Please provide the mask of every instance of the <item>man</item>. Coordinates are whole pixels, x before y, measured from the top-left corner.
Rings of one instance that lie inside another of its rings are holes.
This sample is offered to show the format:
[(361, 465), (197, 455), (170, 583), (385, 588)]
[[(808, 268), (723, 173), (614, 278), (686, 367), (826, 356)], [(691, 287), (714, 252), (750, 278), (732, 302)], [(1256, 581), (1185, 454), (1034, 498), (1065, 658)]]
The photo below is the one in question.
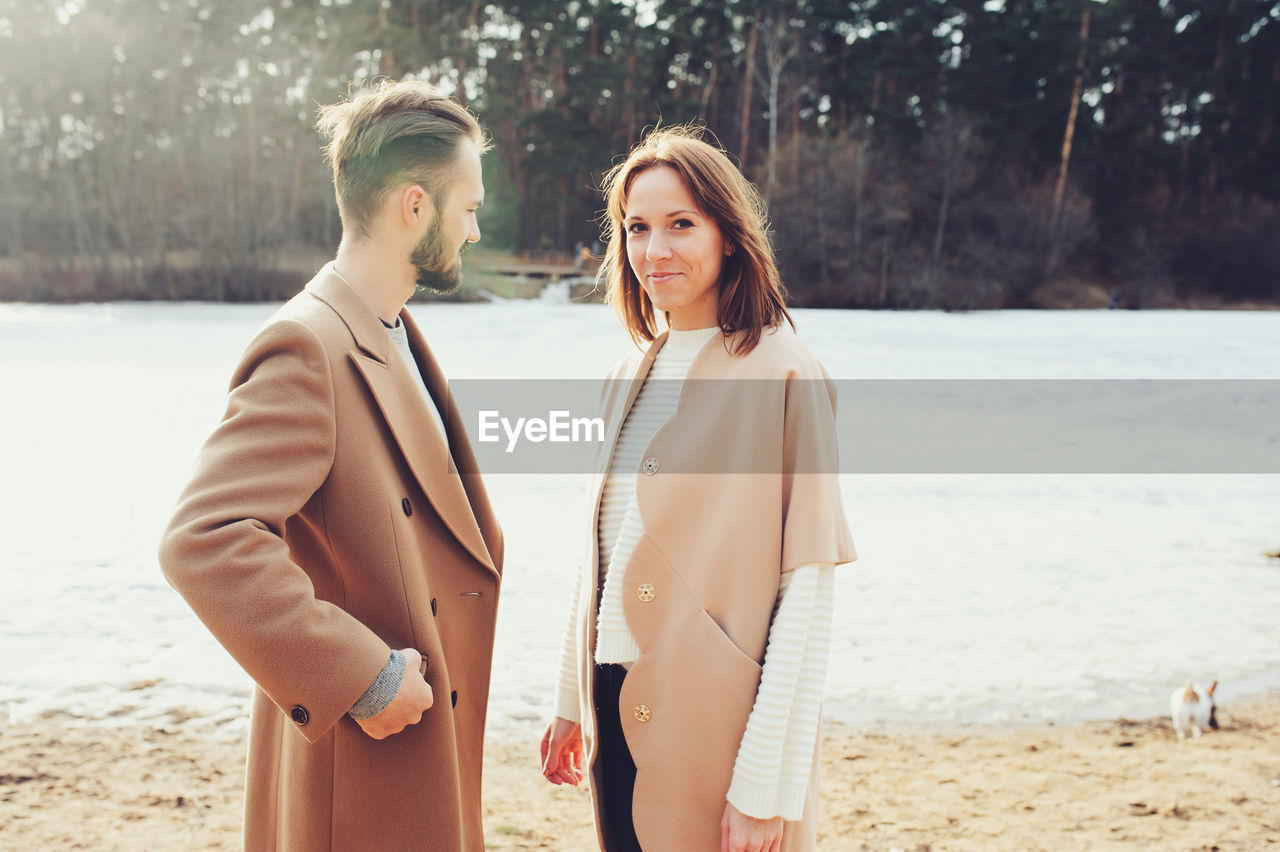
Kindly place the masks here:
[(474, 214), (483, 201), (480, 158), (488, 143), (472, 115), (424, 83), (385, 83), (322, 110), (318, 128), (325, 134), (344, 233), (335, 259), (259, 331), (234, 374), (225, 417), (209, 439), (161, 544), (160, 559), (167, 578), (257, 684), (251, 718), (245, 816), (245, 849), (424, 850), (483, 850), (480, 790), (483, 736), (502, 555), (502, 538), (442, 374), (404, 305), (418, 286), (449, 292), (460, 283), (460, 250), (480, 237)]

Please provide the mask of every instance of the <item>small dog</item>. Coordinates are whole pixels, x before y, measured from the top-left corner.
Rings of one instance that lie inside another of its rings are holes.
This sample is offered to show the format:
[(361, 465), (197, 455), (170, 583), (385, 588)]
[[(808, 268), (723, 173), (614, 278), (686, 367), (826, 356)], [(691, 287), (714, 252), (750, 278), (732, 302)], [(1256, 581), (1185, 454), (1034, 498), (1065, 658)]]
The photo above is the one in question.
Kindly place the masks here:
[(1184, 686), (1174, 690), (1170, 700), (1170, 706), (1173, 725), (1179, 740), (1183, 740), (1189, 731), (1194, 738), (1199, 738), (1204, 730), (1211, 728), (1217, 731), (1216, 708), (1213, 696), (1217, 685), (1216, 680), (1206, 689), (1201, 689), (1189, 681)]

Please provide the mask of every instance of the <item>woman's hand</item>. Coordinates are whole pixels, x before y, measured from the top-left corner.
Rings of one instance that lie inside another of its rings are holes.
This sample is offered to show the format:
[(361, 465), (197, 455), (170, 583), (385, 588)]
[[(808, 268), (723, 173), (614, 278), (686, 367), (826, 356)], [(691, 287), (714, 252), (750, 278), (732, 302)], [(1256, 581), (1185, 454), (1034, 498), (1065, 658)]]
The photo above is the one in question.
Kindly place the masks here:
[(781, 816), (765, 819), (759, 819), (748, 816), (739, 811), (731, 804), (727, 802), (721, 824), (722, 830), (721, 852), (780, 852), (784, 826), (784, 821)]
[(583, 777), (583, 740), (581, 725), (557, 716), (548, 727), (541, 743), (542, 773), (551, 783), (559, 785), (565, 783), (575, 786), (580, 783)]

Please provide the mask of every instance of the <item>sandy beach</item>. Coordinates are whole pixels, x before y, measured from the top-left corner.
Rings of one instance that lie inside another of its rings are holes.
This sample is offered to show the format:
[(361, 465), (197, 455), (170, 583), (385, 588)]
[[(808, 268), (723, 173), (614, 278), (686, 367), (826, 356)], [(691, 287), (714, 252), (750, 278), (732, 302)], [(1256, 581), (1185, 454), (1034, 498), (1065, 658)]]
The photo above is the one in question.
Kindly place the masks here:
[[(1006, 729), (970, 728), (857, 731), (830, 725), (824, 731), (821, 849), (938, 852), (942, 850), (1259, 850), (1280, 848), (1280, 694), (1220, 707), (1221, 730), (1179, 743), (1166, 719), (1128, 720)], [(244, 743), (240, 736), (197, 732), (178, 717), (161, 726), (81, 724), (53, 715), (0, 728), (0, 849), (230, 850), (239, 848)], [(536, 743), (492, 743), (487, 753), (485, 818), (488, 847), (498, 850), (540, 849), (582, 852), (595, 849), (585, 790), (552, 787), (537, 774)]]

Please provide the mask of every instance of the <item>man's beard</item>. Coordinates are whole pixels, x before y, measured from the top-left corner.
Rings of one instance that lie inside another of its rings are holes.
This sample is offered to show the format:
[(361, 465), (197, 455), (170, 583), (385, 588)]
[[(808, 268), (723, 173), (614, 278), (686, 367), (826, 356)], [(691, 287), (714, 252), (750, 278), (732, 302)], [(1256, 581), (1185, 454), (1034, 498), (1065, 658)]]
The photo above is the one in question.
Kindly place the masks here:
[(416, 284), (417, 288), (441, 295), (448, 295), (457, 291), (461, 283), (463, 275), (461, 266), (460, 255), (466, 244), (456, 252), (451, 252), (449, 247), (445, 244), (438, 217), (428, 232), (410, 255), (410, 262), (417, 272)]

